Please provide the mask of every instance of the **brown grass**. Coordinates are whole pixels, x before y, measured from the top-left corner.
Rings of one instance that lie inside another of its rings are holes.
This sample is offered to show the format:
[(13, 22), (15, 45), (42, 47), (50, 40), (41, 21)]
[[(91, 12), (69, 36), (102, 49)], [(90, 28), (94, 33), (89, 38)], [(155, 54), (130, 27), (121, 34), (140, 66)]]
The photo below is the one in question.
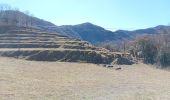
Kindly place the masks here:
[(112, 68), (105, 68), (97, 65), (91, 64), (72, 63), (50, 62), (40, 62), (32, 61), (18, 60), (11, 58), (0, 58), (0, 100), (170, 100), (170, 72), (158, 69), (153, 68), (143, 64), (134, 65), (130, 66), (120, 66), (124, 69), (116, 71)]

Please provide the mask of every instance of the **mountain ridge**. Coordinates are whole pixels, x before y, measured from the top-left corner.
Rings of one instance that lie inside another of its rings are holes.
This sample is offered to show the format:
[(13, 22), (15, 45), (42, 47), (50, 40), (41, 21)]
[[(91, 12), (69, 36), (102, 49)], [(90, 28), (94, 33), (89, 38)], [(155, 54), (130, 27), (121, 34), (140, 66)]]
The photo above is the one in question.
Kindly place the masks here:
[[(170, 33), (170, 26), (160, 25), (154, 27), (143, 29), (133, 30), (135, 31), (121, 30), (113, 31), (107, 30), (100, 26), (92, 24), (93, 23), (87, 22), (81, 24), (73, 25), (64, 25), (58, 26), (48, 21), (27, 15), (19, 11), (8, 10), (6, 11), (0, 12), (0, 18), (2, 22), (3, 20), (1, 19), (5, 18), (4, 14), (5, 12), (6, 16), (11, 16), (11, 19), (17, 18), (14, 20), (17, 20), (15, 24), (18, 25), (22, 24), (23, 26), (32, 27), (40, 29), (44, 31), (52, 32), (56, 32), (63, 35), (74, 38), (84, 40), (82, 41), (87, 41), (93, 44), (97, 44), (110, 42), (114, 42), (116, 43), (120, 41), (127, 40), (132, 40), (141, 35), (151, 35), (163, 33)], [(21, 17), (24, 19), (19, 19)], [(12, 13), (7, 13), (7, 12), (11, 12)]]
[[(66, 33), (70, 31), (68, 30), (70, 29), (73, 31), (71, 32), (76, 32), (76, 34), (78, 34), (81, 39), (82, 39), (89, 42), (93, 44), (100, 43), (98, 44), (105, 42), (103, 43), (112, 41), (115, 42), (125, 40), (132, 40), (141, 35), (153, 35), (162, 33), (166, 34), (168, 33), (169, 35), (170, 31), (170, 26), (163, 25), (159, 25), (154, 27), (144, 29), (140, 29), (132, 31), (124, 30), (119, 30), (112, 32), (114, 31), (107, 30), (99, 26), (89, 23), (82, 23), (84, 24), (72, 25), (67, 25), (68, 28), (69, 26), (69, 28), (66, 32)], [(62, 27), (64, 29), (67, 26), (60, 26), (58, 27)], [(68, 33), (71, 34), (75, 34), (73, 33)]]

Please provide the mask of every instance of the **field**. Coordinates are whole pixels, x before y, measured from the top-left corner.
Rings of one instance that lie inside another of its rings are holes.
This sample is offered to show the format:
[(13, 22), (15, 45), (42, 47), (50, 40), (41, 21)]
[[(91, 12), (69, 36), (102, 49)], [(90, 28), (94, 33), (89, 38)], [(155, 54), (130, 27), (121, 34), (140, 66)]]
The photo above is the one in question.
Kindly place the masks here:
[(170, 100), (170, 72), (164, 70), (156, 69), (148, 65), (140, 64), (129, 66), (118, 66), (123, 68), (121, 70), (115, 70), (115, 68), (106, 68), (99, 65), (82, 63), (48, 62), (41, 62), (33, 61), (19, 60), (11, 58), (2, 58), (1, 56), (0, 61), (0, 100)]

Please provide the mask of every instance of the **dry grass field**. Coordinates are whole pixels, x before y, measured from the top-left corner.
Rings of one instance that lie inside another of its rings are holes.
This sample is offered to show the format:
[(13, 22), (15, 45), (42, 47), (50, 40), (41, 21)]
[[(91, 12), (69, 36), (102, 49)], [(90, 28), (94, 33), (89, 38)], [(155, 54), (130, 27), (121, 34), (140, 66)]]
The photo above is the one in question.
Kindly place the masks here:
[(156, 69), (146, 65), (142, 64), (135, 65), (129, 66), (121, 66), (123, 70), (116, 70), (113, 68), (106, 68), (98, 65), (92, 64), (73, 63), (55, 62), (42, 62), (19, 60), (11, 58), (0, 58), (0, 100), (170, 100), (170, 72), (164, 70)]

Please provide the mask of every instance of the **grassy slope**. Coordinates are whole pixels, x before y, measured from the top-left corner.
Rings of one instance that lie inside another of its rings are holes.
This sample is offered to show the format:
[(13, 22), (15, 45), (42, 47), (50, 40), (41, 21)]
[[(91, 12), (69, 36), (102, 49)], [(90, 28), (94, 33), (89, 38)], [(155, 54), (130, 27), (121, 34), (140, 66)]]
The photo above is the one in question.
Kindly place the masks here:
[(109, 69), (92, 64), (68, 63), (54, 62), (40, 62), (32, 61), (18, 60), (10, 58), (0, 58), (0, 100), (83, 100), (81, 99), (88, 100), (170, 100), (170, 72), (162, 70), (152, 68), (143, 64), (130, 66), (122, 66), (124, 70), (117, 71), (113, 69)]

